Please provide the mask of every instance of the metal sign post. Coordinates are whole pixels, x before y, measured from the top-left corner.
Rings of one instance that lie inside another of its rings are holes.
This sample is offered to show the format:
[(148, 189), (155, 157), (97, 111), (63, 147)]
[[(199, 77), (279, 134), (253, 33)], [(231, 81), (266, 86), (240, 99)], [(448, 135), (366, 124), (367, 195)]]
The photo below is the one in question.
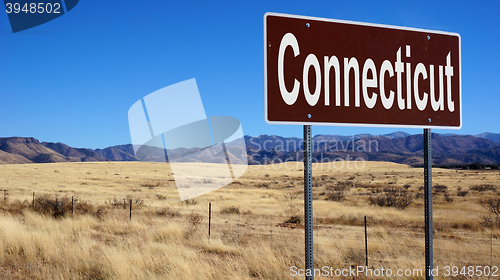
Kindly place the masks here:
[(305, 270), (306, 280), (314, 280), (313, 252), (313, 214), (312, 181), (312, 160), (311, 133), (311, 125), (303, 125), (304, 135), (304, 150), (303, 148), (304, 156), (304, 212), (305, 234)]
[(431, 273), (433, 268), (433, 231), (432, 208), (432, 166), (431, 143), (431, 128), (424, 128), (424, 183), (425, 225), (425, 258), (426, 276), (426, 280), (432, 280), (433, 278)]

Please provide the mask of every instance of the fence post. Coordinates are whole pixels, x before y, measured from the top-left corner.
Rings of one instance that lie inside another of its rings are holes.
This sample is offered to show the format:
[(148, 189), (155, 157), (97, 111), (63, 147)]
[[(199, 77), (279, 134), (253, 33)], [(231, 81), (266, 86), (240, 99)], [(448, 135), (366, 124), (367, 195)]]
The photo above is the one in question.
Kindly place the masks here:
[(211, 239), (211, 202), (209, 202), (209, 213), (208, 228), (208, 236), (210, 242)]
[(270, 246), (272, 249), (273, 237), (273, 217), (272, 214), (270, 219), (271, 223), (271, 228), (270, 233), (271, 235), (270, 234), (271, 240), (271, 246)]
[(132, 215), (132, 199), (130, 199), (130, 208), (129, 217), (131, 221)]
[(367, 240), (367, 220), (365, 215), (364, 217), (364, 222), (365, 238), (365, 253), (366, 267), (368, 267), (368, 257)]
[(241, 240), (240, 239), (240, 222), (241, 214), (242, 213), (238, 214), (238, 242), (239, 244)]
[(6, 200), (6, 194), (7, 190), (4, 190), (4, 200)]
[(319, 252), (319, 235), (318, 230), (319, 232), (319, 226), (316, 231), (316, 253), (318, 256)]
[(33, 196), (32, 205), (32, 209), (36, 208), (35, 207), (35, 193), (33, 190)]
[(72, 200), (71, 198), (72, 202), (71, 207), (72, 216), (73, 218), (74, 212), (74, 198), (72, 195)]
[[(490, 255), (490, 268), (492, 267), (493, 253), (493, 233), (491, 233), (491, 240)], [(490, 275), (488, 275), (488, 279), (490, 279)]]

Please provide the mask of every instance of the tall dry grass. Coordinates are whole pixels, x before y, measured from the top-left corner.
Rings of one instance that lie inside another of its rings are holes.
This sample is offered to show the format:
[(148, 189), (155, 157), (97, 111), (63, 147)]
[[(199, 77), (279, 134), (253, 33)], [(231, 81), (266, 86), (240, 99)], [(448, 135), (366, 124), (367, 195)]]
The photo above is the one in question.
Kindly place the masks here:
[[(242, 178), (228, 186), (185, 203), (179, 202), (172, 176), (164, 165), (152, 163), (66, 163), (0, 166), (0, 189), (8, 189), (8, 199), (0, 200), (0, 279), (297, 279), (289, 275), (291, 266), (302, 268), (304, 263), (303, 232), (301, 225), (283, 223), (293, 216), (301, 216), (303, 201), (302, 169), (300, 163), (291, 169), (280, 166), (251, 167)], [(370, 268), (419, 268), (423, 266), (423, 200), (420, 196), (424, 170), (391, 163), (367, 163), (363, 169), (336, 168), (322, 163), (314, 166), (315, 267), (346, 268), (364, 263), (364, 242), (363, 217), (367, 215), (369, 223), (369, 248)], [(499, 171), (475, 171), (434, 169), (434, 182), (443, 185), (452, 202), (447, 201), (443, 192), (436, 192), (434, 204), (435, 240), (434, 244), (436, 265), (500, 265), (489, 255), (500, 256), (500, 246), (490, 246), (492, 241), (499, 243), (500, 231), (497, 227), (488, 227), (481, 223), (481, 217), (492, 214), (481, 206), (480, 201), (499, 196), (495, 187), (473, 187), (479, 185), (497, 186), (500, 179)], [(73, 218), (66, 210), (66, 215), (57, 215), (31, 208), (33, 190), (37, 199), (45, 197), (52, 202), (73, 196), (86, 205), (85, 211), (76, 212)], [(404, 189), (414, 198), (405, 209), (370, 205), (369, 198), (384, 195), (384, 188)], [(207, 205), (212, 202), (212, 239), (207, 238)], [(330, 191), (343, 191), (344, 198), (339, 202), (327, 198)], [(133, 217), (130, 221), (125, 201), (134, 200)], [(468, 191), (464, 197), (458, 193)]]
[(225, 243), (218, 239), (209, 241), (198, 232), (186, 236), (186, 231), (194, 231), (182, 223), (172, 222), (152, 225), (138, 219), (127, 221), (112, 219), (101, 221), (91, 216), (85, 215), (70, 218), (56, 219), (25, 210), (22, 217), (16, 217), (4, 212), (0, 217), (0, 260), (4, 268), (2, 278), (19, 279), (202, 279), (249, 279), (255, 277), (267, 279), (286, 279), (287, 264), (292, 253), (289, 249), (273, 250), (267, 246), (252, 242), (251, 246)]

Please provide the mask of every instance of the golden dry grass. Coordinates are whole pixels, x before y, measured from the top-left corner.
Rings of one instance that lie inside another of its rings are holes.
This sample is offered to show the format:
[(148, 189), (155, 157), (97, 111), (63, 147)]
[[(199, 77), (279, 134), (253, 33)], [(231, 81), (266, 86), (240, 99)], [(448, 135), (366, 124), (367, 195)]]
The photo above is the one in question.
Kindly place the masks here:
[[(181, 203), (168, 164), (127, 162), (101, 162), (97, 163), (72, 163), (0, 165), (0, 190), (8, 190), (8, 199), (1, 202), (1, 208), (7, 210), (26, 201), (26, 208), (19, 214), (0, 211), (0, 278), (12, 279), (296, 279), (290, 275), (290, 266), (304, 267), (303, 226), (282, 223), (294, 215), (301, 216), (303, 201), (303, 167), (301, 163), (266, 166), (250, 166), (244, 176), (228, 186), (194, 199), (189, 203)], [(404, 210), (370, 205), (366, 200), (388, 186), (402, 188), (405, 184), (414, 196), (422, 192), (423, 169), (385, 162), (344, 162), (343, 166), (330, 164), (313, 164), (315, 236), (315, 265), (342, 268), (364, 264), (364, 239), (363, 216), (368, 216), (369, 266), (376, 268), (422, 268), (424, 251), (423, 222), (423, 198), (417, 198)], [(500, 171), (449, 170), (434, 168), (433, 183), (447, 186), (448, 195), (454, 202), (447, 202), (442, 192), (434, 195), (435, 265), (500, 265), (500, 232), (498, 228), (488, 228), (481, 225), (481, 217), (490, 215), (478, 202), (481, 198), (498, 197), (498, 192), (469, 190), (475, 184), (491, 184), (500, 187)], [(93, 215), (78, 215), (56, 219), (29, 211), (33, 191), (39, 196), (75, 197), (93, 205)], [(351, 181), (356, 185), (349, 189), (343, 202), (324, 200), (332, 187), (343, 181)], [(118, 203), (134, 198), (132, 221), (128, 217), (128, 210)], [(208, 241), (208, 203), (212, 204), (212, 235)], [(464, 196), (458, 196), (458, 191), (470, 191)]]

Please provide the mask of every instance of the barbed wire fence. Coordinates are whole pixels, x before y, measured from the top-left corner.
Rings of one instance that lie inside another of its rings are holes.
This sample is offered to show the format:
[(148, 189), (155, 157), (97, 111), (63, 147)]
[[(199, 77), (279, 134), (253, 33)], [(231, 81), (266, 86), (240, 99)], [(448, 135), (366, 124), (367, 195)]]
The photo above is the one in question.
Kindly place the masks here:
[[(200, 219), (196, 225), (202, 231), (206, 230), (207, 239), (218, 239), (239, 243), (249, 243), (252, 239), (261, 242), (267, 242), (272, 249), (278, 244), (304, 244), (304, 227), (299, 223), (286, 223), (291, 215), (260, 213), (256, 211), (244, 212), (237, 210), (231, 212), (219, 207), (214, 202), (207, 204), (205, 209), (194, 209), (189, 205), (175, 207), (168, 207), (169, 213), (164, 214), (162, 207), (151, 207), (134, 202), (132, 198), (126, 199), (117, 207), (108, 204), (109, 214), (133, 220), (135, 211), (141, 211), (151, 216), (167, 216), (166, 221), (172, 220), (188, 226), (192, 225), (192, 221), (185, 218), (196, 214)], [(360, 265), (376, 266), (387, 262), (387, 260), (407, 255), (409, 249), (422, 252), (421, 256), (416, 258), (424, 262), (424, 233), (422, 229), (400, 227), (396, 229), (388, 229), (376, 224), (371, 224), (369, 219), (366, 227), (361, 223), (318, 223), (318, 218), (314, 220), (314, 241), (315, 257), (320, 257), (334, 251), (344, 250), (353, 255), (350, 260)], [(500, 237), (491, 233), (490, 238), (471, 236), (471, 231), (463, 231), (451, 228), (448, 234), (435, 234), (434, 239), (434, 259), (435, 265), (443, 266), (447, 265), (466, 266), (500, 266)], [(10, 201), (16, 199), (28, 205), (33, 204), (38, 197), (56, 195), (50, 192), (15, 190), (1, 190), (5, 201)], [(303, 258), (304, 254), (303, 250), (299, 250), (296, 257)], [(462, 248), (474, 248), (474, 251), (467, 251)], [(71, 202), (79, 198), (73, 194)], [(205, 207), (204, 205), (195, 205), (199, 208)]]

